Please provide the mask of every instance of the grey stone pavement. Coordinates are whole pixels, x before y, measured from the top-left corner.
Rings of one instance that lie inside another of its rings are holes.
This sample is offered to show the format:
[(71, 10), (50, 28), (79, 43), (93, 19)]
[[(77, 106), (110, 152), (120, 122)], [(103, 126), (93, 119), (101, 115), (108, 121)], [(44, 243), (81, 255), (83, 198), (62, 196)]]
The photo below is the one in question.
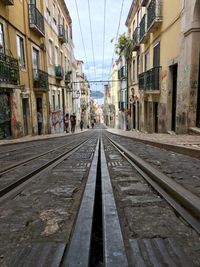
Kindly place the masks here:
[[(154, 134), (143, 133), (138, 131), (132, 130), (134, 131), (126, 131), (118, 129), (111, 128), (107, 128), (107, 132), (108, 131), (112, 133), (124, 136), (131, 138), (138, 139), (147, 143), (151, 144), (158, 144), (158, 146), (166, 145), (171, 146), (184, 147), (194, 151), (196, 150), (200, 151), (200, 128), (199, 130), (199, 134), (189, 135), (190, 134), (176, 135), (175, 133), (169, 134), (162, 134), (152, 133)], [(64, 131), (63, 133), (53, 134), (29, 136), (27, 136), (15, 139), (4, 139), (0, 140), (0, 145), (17, 143), (30, 141), (39, 140), (50, 138), (54, 138), (63, 136), (72, 135), (71, 133), (66, 134)], [(75, 134), (81, 132), (80, 129), (77, 129)], [(88, 129), (84, 130), (82, 131), (88, 131), (86, 130)]]

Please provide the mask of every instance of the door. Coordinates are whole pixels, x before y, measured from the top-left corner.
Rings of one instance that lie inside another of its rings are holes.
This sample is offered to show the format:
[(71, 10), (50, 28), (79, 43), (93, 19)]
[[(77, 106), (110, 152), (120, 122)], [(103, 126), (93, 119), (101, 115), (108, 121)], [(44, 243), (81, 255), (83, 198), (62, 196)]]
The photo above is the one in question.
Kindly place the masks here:
[(176, 104), (177, 100), (177, 79), (178, 65), (176, 64), (171, 67), (172, 83), (172, 116), (171, 121), (172, 121), (171, 125), (171, 129), (172, 131), (176, 131), (176, 108), (177, 102)]
[(197, 101), (197, 110), (196, 123), (196, 127), (200, 128), (200, 55), (199, 57), (199, 67), (198, 82), (198, 86)]
[(10, 111), (9, 98), (9, 94), (5, 93), (0, 93), (0, 139), (6, 138), (10, 136), (11, 136), (11, 118)]
[(154, 102), (153, 105), (153, 109), (154, 123), (154, 132), (157, 133), (158, 133), (158, 102)]
[(5, 53), (5, 47), (4, 36), (3, 25), (4, 24), (0, 23), (0, 53)]
[(23, 100), (22, 98), (23, 113), (23, 117), (24, 131), (24, 135), (28, 135), (28, 100), (29, 99), (25, 98)]
[(153, 67), (159, 67), (160, 65), (160, 42), (159, 42), (154, 46), (153, 51)]

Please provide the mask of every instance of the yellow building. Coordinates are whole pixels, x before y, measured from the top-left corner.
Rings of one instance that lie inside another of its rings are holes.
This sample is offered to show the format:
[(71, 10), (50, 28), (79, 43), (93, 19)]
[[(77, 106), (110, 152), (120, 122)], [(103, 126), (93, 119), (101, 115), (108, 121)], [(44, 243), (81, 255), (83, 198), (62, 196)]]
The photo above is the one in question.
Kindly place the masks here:
[[(199, 54), (200, 40), (199, 29), (200, 19), (199, 2), (195, 1), (184, 1), (180, 0), (174, 1), (158, 0), (136, 0), (132, 2), (126, 23), (130, 35), (133, 39), (133, 50), (131, 66), (129, 74), (129, 100), (132, 108), (133, 128), (149, 132), (161, 132), (174, 131), (178, 133), (188, 132), (190, 127), (200, 126), (200, 95), (198, 87)], [(191, 23), (186, 24), (186, 20)]]
[(29, 134), (37, 134), (38, 130), (37, 111), (40, 110), (42, 119), (42, 126), (41, 133), (48, 133), (48, 75), (46, 72), (46, 56), (43, 45), (45, 36), (43, 12), (43, 1), (18, 1), (0, 0), (0, 138), (11, 136), (15, 138)]
[(72, 113), (73, 90), (71, 81), (76, 79), (76, 64), (73, 53), (72, 26), (72, 21), (68, 10), (64, 0), (49, 0), (45, 2), (45, 30), (46, 32), (45, 45), (47, 52), (47, 65), (49, 77), (49, 90), (50, 112), (50, 125), (51, 133), (56, 133), (64, 131), (63, 120), (63, 115), (67, 113)]
[(86, 76), (83, 72), (83, 66), (84, 62), (80, 60), (77, 60), (77, 72), (76, 85), (76, 89), (77, 89), (74, 97), (78, 99), (80, 98), (80, 111), (77, 113), (79, 113), (78, 122), (82, 119), (84, 123), (84, 128), (86, 128), (88, 124), (89, 126), (90, 100), (90, 87)]

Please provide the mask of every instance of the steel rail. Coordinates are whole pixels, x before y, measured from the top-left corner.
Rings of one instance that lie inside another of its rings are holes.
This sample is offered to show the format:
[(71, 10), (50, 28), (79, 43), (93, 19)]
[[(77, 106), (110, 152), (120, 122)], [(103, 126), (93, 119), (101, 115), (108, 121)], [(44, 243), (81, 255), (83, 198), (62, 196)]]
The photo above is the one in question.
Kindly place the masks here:
[(4, 188), (0, 190), (0, 204), (5, 201), (5, 199), (9, 198), (12, 193), (13, 190), (15, 190), (15, 193), (18, 192), (18, 187), (28, 181), (30, 181), (36, 177), (34, 176), (41, 174), (42, 171), (46, 171), (48, 167), (53, 168), (51, 167), (55, 165), (55, 166), (68, 157), (82, 146), (87, 142), (90, 140), (88, 139), (78, 143), (78, 144), (61, 154), (55, 158), (49, 161), (38, 168), (32, 171), (19, 179), (13, 183), (4, 187)]
[(0, 177), (5, 174), (9, 172), (15, 168), (20, 166), (21, 165), (22, 165), (33, 160), (41, 157), (48, 154), (65, 147), (69, 146), (69, 144), (65, 144), (65, 145), (60, 146), (53, 149), (47, 151), (35, 156), (29, 158), (24, 160), (22, 160), (18, 162), (6, 167), (2, 169), (0, 169)]
[(107, 136), (111, 143), (120, 153), (123, 156), (127, 159), (156, 191), (176, 210), (176, 212), (180, 214), (196, 231), (196, 232), (200, 233), (200, 198), (195, 195), (162, 173), (140, 158), (132, 153), (122, 146)]

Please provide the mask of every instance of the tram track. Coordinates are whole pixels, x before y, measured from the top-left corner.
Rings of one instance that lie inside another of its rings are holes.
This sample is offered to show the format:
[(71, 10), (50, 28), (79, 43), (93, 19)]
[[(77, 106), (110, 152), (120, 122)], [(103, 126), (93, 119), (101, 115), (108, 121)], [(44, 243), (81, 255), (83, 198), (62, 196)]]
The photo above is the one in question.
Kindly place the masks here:
[[(15, 233), (15, 242), (11, 236), (11, 242), (3, 240), (3, 244), (13, 249), (13, 254), (9, 255), (9, 250), (5, 248), (5, 259), (8, 263), (8, 267), (23, 266), (35, 267), (40, 266), (69, 267), (86, 266), (90, 267), (99, 266), (109, 267), (148, 266), (166, 266), (187, 267), (198, 266), (199, 261), (197, 250), (200, 244), (197, 226), (194, 230), (185, 222), (186, 218), (183, 219), (166, 202), (163, 197), (159, 196), (147, 183), (144, 179), (151, 173), (142, 167), (149, 168), (155, 177), (156, 171), (134, 155), (113, 140), (109, 140), (104, 132), (93, 130), (93, 137), (72, 152), (67, 159), (61, 158), (42, 173), (38, 173), (33, 185), (26, 189), (19, 188), (22, 194), (16, 193), (14, 197), (7, 203), (3, 215), (4, 221), (2, 225), (0, 215), (0, 239), (2, 226), (5, 225), (5, 217), (9, 221), (15, 221), (18, 226), (21, 221), (23, 227), (10, 233)], [(194, 219), (199, 223), (197, 197), (193, 201), (184, 195), (187, 191), (174, 189), (179, 192), (179, 196), (174, 198), (179, 201), (185, 198), (190, 204), (181, 204)], [(21, 206), (23, 200), (28, 201), (35, 212), (33, 216), (28, 204), (24, 203), (26, 209), (22, 208), (24, 213), (21, 219), (17, 214), (13, 217), (13, 207)], [(45, 216), (45, 223), (41, 217), (48, 213), (52, 214), (47, 220)], [(159, 195), (167, 189), (166, 185), (160, 189)], [(58, 222), (62, 225), (57, 229), (52, 230)], [(154, 186), (158, 182), (154, 180), (150, 183)], [(49, 227), (52, 217), (54, 223)], [(176, 192), (167, 197), (174, 197)], [(45, 179), (37, 178), (42, 175)], [(55, 215), (56, 210), (61, 210)], [(17, 247), (13, 247), (16, 241)], [(140, 167), (136, 166), (139, 162)], [(181, 193), (185, 196), (180, 197)]]
[[(45, 156), (53, 152), (63, 149), (66, 151), (60, 153), (60, 151), (59, 151), (59, 155), (53, 158), (48, 160), (40, 166), (39, 167), (35, 167), (34, 170), (33, 170), (26, 174), (18, 178), (14, 177), (13, 181), (3, 186), (4, 187), (0, 186), (0, 203), (9, 197), (6, 196), (8, 195), (10, 196), (19, 191), (16, 189), (21, 185), (29, 180), (33, 179), (36, 175), (47, 169), (48, 167), (52, 167), (59, 163), (59, 162), (64, 160), (78, 149), (88, 141), (88, 139), (82, 141), (77, 144), (77, 142), (72, 142), (69, 148), (69, 144), (67, 145), (63, 145), (55, 149), (50, 150), (37, 156), (27, 160), (28, 161), (21, 162), (16, 165), (11, 167), (2, 173), (0, 173), (0, 177), (1, 176), (12, 170), (17, 167), (21, 167), (24, 163), (30, 162), (36, 159), (41, 159), (41, 157)], [(14, 189), (14, 192), (10, 192), (13, 191)]]

